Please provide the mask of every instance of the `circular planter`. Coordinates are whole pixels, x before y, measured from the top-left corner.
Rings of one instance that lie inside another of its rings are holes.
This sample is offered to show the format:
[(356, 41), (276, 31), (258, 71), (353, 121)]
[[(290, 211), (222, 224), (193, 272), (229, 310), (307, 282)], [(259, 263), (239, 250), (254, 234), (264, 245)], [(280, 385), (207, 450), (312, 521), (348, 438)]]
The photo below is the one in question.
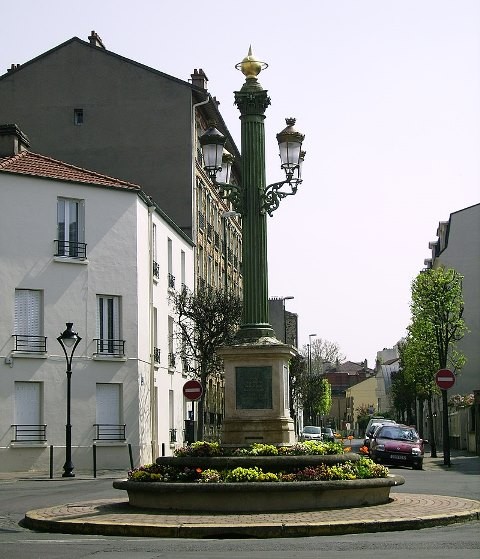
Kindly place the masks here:
[(235, 483), (179, 483), (155, 482), (114, 481), (112, 487), (127, 491), (130, 505), (140, 508), (146, 508), (164, 511), (231, 512), (263, 512), (313, 510), (328, 508), (344, 508), (383, 504), (389, 502), (390, 487), (404, 484), (404, 477), (390, 474), (387, 478), (339, 481), (299, 482), (257, 482)]

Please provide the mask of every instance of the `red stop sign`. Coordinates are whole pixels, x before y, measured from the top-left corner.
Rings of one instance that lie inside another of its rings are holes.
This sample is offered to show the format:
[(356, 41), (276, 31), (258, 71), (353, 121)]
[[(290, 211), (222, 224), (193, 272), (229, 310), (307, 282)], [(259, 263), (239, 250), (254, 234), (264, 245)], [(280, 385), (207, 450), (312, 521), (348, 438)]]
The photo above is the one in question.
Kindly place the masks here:
[(455, 383), (455, 375), (451, 370), (447, 369), (441, 369), (436, 373), (435, 377), (435, 381), (438, 387), (443, 390), (447, 390), (453, 387)]
[(189, 380), (184, 384), (183, 389), (183, 393), (186, 398), (193, 401), (200, 399), (202, 395), (203, 391), (202, 385), (199, 381), (195, 380)]

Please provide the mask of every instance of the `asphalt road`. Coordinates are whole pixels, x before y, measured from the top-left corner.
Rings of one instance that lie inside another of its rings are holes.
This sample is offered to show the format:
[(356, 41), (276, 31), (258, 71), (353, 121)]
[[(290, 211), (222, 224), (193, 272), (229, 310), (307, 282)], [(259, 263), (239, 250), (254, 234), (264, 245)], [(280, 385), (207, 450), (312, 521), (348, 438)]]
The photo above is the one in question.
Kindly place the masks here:
[[(376, 533), (291, 539), (245, 540), (200, 540), (90, 536), (38, 533), (22, 528), (19, 523), (27, 510), (67, 503), (119, 497), (119, 491), (112, 489), (112, 479), (105, 477), (95, 479), (78, 477), (71, 479), (0, 479), (0, 559), (163, 559), (173, 557), (177, 559), (214, 559), (219, 558), (238, 559), (347, 558), (364, 559), (373, 557), (395, 559), (399, 558), (450, 559), (455, 556), (464, 559), (480, 559), (480, 521), (412, 531)], [(423, 472), (394, 467), (391, 471), (405, 476), (406, 484), (394, 490), (412, 493), (451, 495), (480, 500), (480, 457), (452, 454), (452, 468), (444, 468), (441, 459), (426, 460)]]

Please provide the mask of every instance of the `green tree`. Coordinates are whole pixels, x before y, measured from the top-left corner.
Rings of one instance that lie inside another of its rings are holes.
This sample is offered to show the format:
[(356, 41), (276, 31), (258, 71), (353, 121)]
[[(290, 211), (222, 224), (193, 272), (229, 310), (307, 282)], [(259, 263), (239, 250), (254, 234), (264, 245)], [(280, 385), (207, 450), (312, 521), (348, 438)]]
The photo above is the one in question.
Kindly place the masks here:
[(180, 357), (188, 375), (198, 379), (204, 388), (202, 396), (198, 403), (197, 432), (198, 441), (204, 438), (204, 414), (205, 390), (209, 376), (223, 371), (223, 360), (217, 355), (216, 350), (219, 346), (232, 343), (240, 321), (242, 305), (240, 299), (233, 291), (227, 292), (221, 289), (207, 287), (200, 289), (194, 293), (185, 288), (171, 295), (171, 300), (176, 319), (177, 331), (177, 353)]
[[(455, 270), (440, 268), (422, 271), (412, 283), (412, 298), (410, 307), (412, 317), (408, 332), (406, 347), (404, 351), (404, 360), (406, 375), (412, 377), (420, 401), (426, 398), (429, 408), (429, 435), (433, 441), (432, 396), (436, 390), (434, 375), (438, 369), (450, 368), (455, 372), (460, 370), (465, 364), (465, 357), (457, 348), (456, 344), (468, 332), (463, 317), (462, 277)], [(450, 457), (446, 392), (442, 390), (443, 408), (443, 429), (444, 463), (450, 465)]]

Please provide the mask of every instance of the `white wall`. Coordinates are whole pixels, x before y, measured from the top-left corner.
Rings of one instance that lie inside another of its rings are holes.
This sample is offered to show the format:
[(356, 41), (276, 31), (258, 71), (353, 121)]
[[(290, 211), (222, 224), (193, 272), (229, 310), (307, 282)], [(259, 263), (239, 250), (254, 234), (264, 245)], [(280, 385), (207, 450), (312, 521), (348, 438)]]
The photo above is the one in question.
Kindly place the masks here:
[[(149, 286), (151, 271), (148, 247), (149, 231), (148, 208), (134, 192), (0, 173), (0, 207), (4, 210), (0, 222), (0, 471), (48, 470), (49, 444), (54, 446), (55, 471), (60, 471), (64, 460), (66, 401), (65, 357), (56, 339), (69, 320), (82, 338), (76, 351), (72, 369), (72, 406), (71, 411), (73, 462), (77, 470), (91, 469), (96, 409), (96, 383), (120, 383), (123, 387), (123, 421), (126, 425), (127, 442), (132, 445), (136, 465), (152, 460), (152, 434), (150, 430), (150, 379), (155, 378), (159, 396), (158, 409), (160, 426), (168, 425), (168, 388), (173, 386), (179, 398), (178, 409), (183, 407), (181, 371), (170, 374), (162, 369), (152, 369), (150, 362)], [(38, 357), (13, 355), (14, 297), (16, 288), (42, 290), (44, 302), (44, 334), (47, 338), (47, 353)], [(43, 421), (47, 426), (47, 443), (12, 446), (14, 415), (14, 381), (34, 381), (43, 383)], [(87, 262), (54, 258), (54, 240), (57, 236), (56, 214), (58, 196), (85, 200), (85, 239), (87, 246)], [(121, 296), (121, 339), (125, 340), (125, 358), (95, 359), (96, 343), (96, 294)], [(174, 241), (174, 271), (180, 279), (180, 249), (186, 253), (187, 285), (193, 286), (193, 248), (174, 226), (168, 224), (160, 215), (153, 214), (159, 234), (159, 246), (166, 245), (166, 234)], [(127, 445), (97, 445), (97, 467), (127, 470), (130, 464)], [(168, 343), (164, 327), (168, 305), (166, 284), (159, 282), (153, 290), (161, 327), (159, 331), (163, 358), (167, 359)], [(161, 433), (162, 440), (168, 441), (168, 428)], [(184, 424), (182, 415), (177, 422), (179, 427)], [(161, 262), (162, 269), (166, 271), (166, 263)]]

